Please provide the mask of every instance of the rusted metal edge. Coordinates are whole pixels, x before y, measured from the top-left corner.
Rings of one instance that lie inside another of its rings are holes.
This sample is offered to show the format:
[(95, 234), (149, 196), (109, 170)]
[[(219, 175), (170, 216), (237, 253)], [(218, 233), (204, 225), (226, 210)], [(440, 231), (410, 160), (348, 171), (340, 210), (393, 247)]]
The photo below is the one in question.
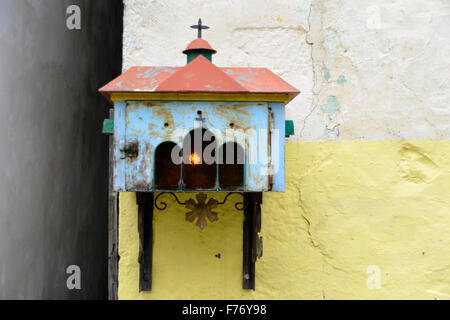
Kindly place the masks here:
[(244, 200), (246, 204), (243, 235), (243, 289), (248, 290), (256, 290), (256, 260), (262, 257), (262, 238), (260, 238), (258, 234), (261, 230), (261, 208), (263, 197), (263, 193), (244, 193)]
[(269, 120), (268, 129), (269, 127), (268, 134), (268, 160), (269, 158), (268, 165), (269, 174), (268, 181), (268, 190), (271, 191), (273, 190), (274, 180), (274, 172), (272, 154), (272, 137), (274, 125), (274, 114), (272, 108), (269, 107)]

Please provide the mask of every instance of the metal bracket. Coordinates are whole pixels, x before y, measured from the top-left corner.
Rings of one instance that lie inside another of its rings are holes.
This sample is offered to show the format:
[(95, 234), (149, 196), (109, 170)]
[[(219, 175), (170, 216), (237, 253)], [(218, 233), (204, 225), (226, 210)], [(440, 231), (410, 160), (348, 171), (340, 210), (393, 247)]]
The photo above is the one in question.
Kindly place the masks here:
[[(181, 202), (175, 193), (171, 192), (161, 192), (155, 199), (155, 206), (158, 210), (163, 211), (167, 209), (167, 203), (159, 200), (161, 196), (167, 195), (171, 195), (179, 205), (186, 206), (188, 202)], [(227, 194), (222, 202), (217, 202), (217, 205), (224, 205), (227, 201), (232, 195), (245, 195), (242, 193), (234, 193), (232, 192)], [(245, 210), (245, 203), (243, 202), (236, 202), (235, 205), (236, 210), (243, 211)]]
[[(180, 205), (185, 206), (186, 209), (189, 210), (186, 214), (186, 221), (196, 224), (202, 230), (208, 226), (208, 222), (213, 223), (219, 220), (219, 216), (218, 212), (214, 211), (217, 207), (226, 203), (230, 196), (234, 194), (243, 194), (238, 193), (228, 193), (225, 197), (223, 201), (221, 202), (211, 197), (210, 196), (209, 201), (206, 193), (198, 193), (194, 199), (192, 198), (182, 203), (174, 193), (161, 193), (156, 197), (155, 202), (155, 206), (158, 210), (162, 211), (167, 209), (167, 203), (159, 200), (160, 197), (166, 194), (170, 194), (176, 201)], [(243, 211), (245, 210), (244, 202), (237, 202), (235, 205), (236, 210)]]
[[(235, 208), (240, 211), (244, 211), (245, 216), (243, 230), (243, 289), (248, 290), (255, 290), (256, 269), (255, 266), (257, 260), (262, 258), (263, 254), (263, 238), (259, 236), (262, 226), (262, 221), (261, 206), (263, 202), (263, 193), (228, 193), (222, 202), (215, 201), (217, 205), (224, 205), (232, 195), (238, 194), (244, 197), (244, 202), (235, 202)], [(175, 193), (171, 192), (163, 192), (154, 198), (152, 193), (152, 208), (151, 212), (153, 220), (153, 203), (157, 210), (163, 211), (167, 209), (168, 204), (160, 199), (163, 195), (171, 195), (178, 204), (184, 206), (189, 205), (189, 201), (183, 202), (179, 199)], [(148, 267), (146, 259), (141, 266), (141, 280), (145, 282), (142, 278), (142, 274), (147, 274)], [(144, 257), (147, 257), (147, 247), (144, 246)], [(143, 239), (144, 243), (150, 245), (150, 241)], [(144, 238), (147, 238), (145, 231)], [(144, 223), (144, 226), (148, 225)], [(151, 265), (150, 270), (151, 273)]]
[(140, 292), (145, 292), (152, 291), (152, 269), (153, 247), (153, 207), (154, 193), (137, 193), (137, 204), (139, 205), (138, 214), (138, 226), (140, 245), (139, 255), (140, 273)]
[(262, 258), (263, 252), (263, 239), (258, 235), (261, 231), (262, 223), (261, 207), (263, 200), (263, 193), (247, 193), (244, 195), (245, 203), (244, 237), (243, 242), (243, 272), (244, 276), (243, 283), (243, 288), (246, 290), (255, 290), (255, 280), (256, 276), (255, 267), (257, 260)]

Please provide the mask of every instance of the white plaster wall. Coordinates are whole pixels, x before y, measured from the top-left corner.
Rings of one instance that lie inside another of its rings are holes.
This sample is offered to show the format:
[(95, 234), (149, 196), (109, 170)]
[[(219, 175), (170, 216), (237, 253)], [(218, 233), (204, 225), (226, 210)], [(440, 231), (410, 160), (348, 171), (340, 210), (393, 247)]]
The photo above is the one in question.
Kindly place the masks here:
[(450, 139), (449, 77), (450, 69), (450, 4), (447, 0), (371, 0), (367, 1), (283, 0), (168, 0), (125, 0), (124, 62), (123, 69), (138, 65), (160, 65), (181, 66), (185, 64), (185, 57), (181, 52), (197, 34), (189, 26), (196, 23), (199, 17), (212, 28), (204, 36), (219, 53), (213, 57), (217, 66), (238, 66), (268, 67), (301, 90), (302, 94), (287, 107), (287, 118), (295, 121), (297, 134), (294, 140), (315, 141), (373, 140), (396, 139)]

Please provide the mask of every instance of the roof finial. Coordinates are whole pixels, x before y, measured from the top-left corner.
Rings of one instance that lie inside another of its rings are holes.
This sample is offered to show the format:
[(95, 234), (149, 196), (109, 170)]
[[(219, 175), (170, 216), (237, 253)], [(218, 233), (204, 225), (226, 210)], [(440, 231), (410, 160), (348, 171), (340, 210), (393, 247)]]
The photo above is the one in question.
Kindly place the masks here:
[(190, 27), (193, 29), (198, 29), (198, 38), (202, 38), (202, 30), (205, 30), (210, 28), (211, 27), (204, 25), (206, 26), (202, 25), (202, 22), (201, 17), (198, 22), (198, 25), (194, 25)]

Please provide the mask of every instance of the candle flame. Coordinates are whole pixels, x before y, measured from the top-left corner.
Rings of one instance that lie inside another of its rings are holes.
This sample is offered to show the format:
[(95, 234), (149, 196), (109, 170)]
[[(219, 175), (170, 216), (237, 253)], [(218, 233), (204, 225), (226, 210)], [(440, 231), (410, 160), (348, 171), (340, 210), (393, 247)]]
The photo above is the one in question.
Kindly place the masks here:
[(195, 153), (193, 154), (191, 154), (190, 159), (190, 163), (193, 165), (197, 165), (201, 164), (201, 159), (199, 155)]

